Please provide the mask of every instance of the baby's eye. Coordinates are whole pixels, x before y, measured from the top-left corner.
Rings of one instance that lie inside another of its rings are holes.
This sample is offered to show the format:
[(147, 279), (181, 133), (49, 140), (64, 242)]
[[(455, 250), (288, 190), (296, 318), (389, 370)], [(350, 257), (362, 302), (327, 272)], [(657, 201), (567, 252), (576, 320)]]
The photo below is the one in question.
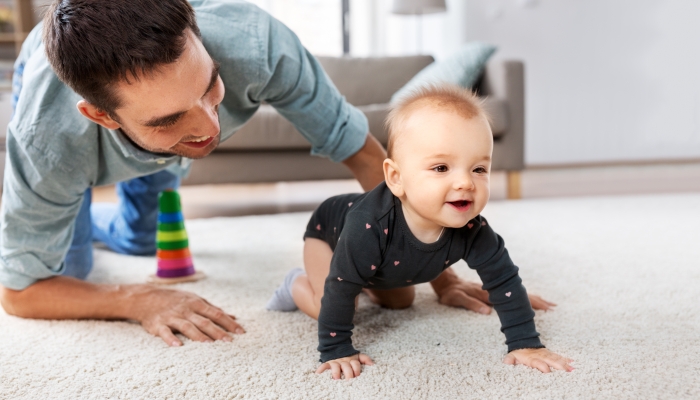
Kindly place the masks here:
[(440, 165), (433, 168), (433, 170), (437, 172), (446, 172), (447, 170), (447, 166), (444, 165)]
[(482, 174), (487, 173), (487, 170), (483, 167), (477, 167), (474, 171), (475, 173)]

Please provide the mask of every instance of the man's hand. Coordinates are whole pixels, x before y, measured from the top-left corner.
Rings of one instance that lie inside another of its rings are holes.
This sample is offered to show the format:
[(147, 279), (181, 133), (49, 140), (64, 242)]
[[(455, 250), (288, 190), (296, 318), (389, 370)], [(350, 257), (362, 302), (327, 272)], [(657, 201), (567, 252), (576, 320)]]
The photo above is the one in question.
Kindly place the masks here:
[(167, 289), (153, 285), (114, 285), (96, 284), (69, 277), (59, 276), (37, 282), (22, 291), (17, 291), (0, 287), (0, 302), (8, 314), (24, 318), (61, 320), (66, 319), (103, 319), (107, 320), (128, 319), (139, 321), (147, 331), (162, 338), (168, 345), (177, 346), (183, 343), (172, 333), (176, 330), (194, 341), (232, 340), (227, 332), (238, 333), (246, 332), (234, 320), (234, 318), (196, 295), (190, 293)]
[(563, 357), (544, 348), (539, 348), (537, 349), (525, 349), (515, 350), (509, 353), (505, 358), (503, 362), (506, 364), (513, 365), (522, 364), (539, 370), (544, 373), (548, 373), (551, 372), (551, 368), (562, 370), (569, 372), (574, 371), (573, 367), (568, 364), (574, 361), (568, 358)]
[[(465, 281), (458, 277), (451, 268), (448, 268), (437, 278), (431, 282), (441, 304), (454, 307), (461, 307), (479, 313), (487, 315), (491, 313), (491, 308), (488, 299), (488, 292), (482, 289), (479, 283)], [(530, 294), (529, 297), (533, 309), (540, 310), (551, 310), (556, 304), (543, 299), (537, 295)]]
[(322, 364), (315, 373), (319, 374), (330, 368), (332, 374), (332, 378), (336, 380), (341, 379), (341, 371), (347, 381), (348, 380), (360, 376), (362, 369), (362, 365), (374, 365), (372, 359), (367, 355), (360, 353), (352, 356), (335, 359)]
[(245, 332), (241, 326), (235, 322), (235, 317), (227, 314), (219, 308), (212, 305), (205, 300), (191, 293), (161, 288), (154, 286), (146, 285), (139, 288), (133, 299), (134, 316), (149, 333), (161, 337), (169, 346), (179, 346), (183, 343), (174, 335), (174, 331), (180, 332), (191, 340), (203, 342), (209, 342), (216, 340), (231, 341), (232, 339), (228, 332), (241, 334)]

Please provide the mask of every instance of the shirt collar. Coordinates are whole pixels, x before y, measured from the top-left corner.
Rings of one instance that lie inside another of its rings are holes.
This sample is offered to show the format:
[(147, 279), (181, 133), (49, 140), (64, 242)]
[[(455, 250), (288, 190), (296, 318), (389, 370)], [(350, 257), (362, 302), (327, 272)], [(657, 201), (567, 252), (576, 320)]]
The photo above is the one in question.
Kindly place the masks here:
[(180, 156), (155, 153), (147, 151), (137, 146), (129, 139), (126, 136), (121, 130), (117, 129), (118, 130), (108, 130), (116, 142), (125, 157), (135, 159), (142, 162), (153, 162), (161, 164), (168, 162), (179, 160)]

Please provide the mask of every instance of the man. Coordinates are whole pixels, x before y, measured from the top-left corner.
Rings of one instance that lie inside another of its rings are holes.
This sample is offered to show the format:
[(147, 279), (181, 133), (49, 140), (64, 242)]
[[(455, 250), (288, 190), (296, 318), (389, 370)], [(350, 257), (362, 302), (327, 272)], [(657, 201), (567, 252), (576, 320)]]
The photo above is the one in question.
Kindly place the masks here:
[[(38, 27), (28, 36), (17, 62), (17, 88), (21, 88), (7, 138), (7, 161), (2, 202), (2, 224), (0, 254), (1, 303), (8, 313), (27, 318), (68, 319), (130, 319), (139, 321), (146, 330), (173, 346), (182, 345), (174, 331), (196, 341), (231, 340), (229, 333), (245, 332), (229, 314), (193, 294), (149, 285), (99, 285), (83, 281), (92, 268), (92, 240), (99, 240), (115, 251), (127, 254), (154, 254), (158, 191), (176, 186), (192, 160), (206, 156), (248, 120), (263, 101), (272, 105), (310, 141), (314, 153), (346, 164), (367, 191), (382, 181), (383, 148), (368, 132), (367, 121), (359, 111), (345, 102), (317, 63), (286, 27), (251, 4), (230, 1), (182, 0), (59, 0), (48, 10), (43, 27)], [(485, 293), (474, 284), (462, 282), (450, 271), (439, 278), (436, 290), (443, 303), (488, 313)], [(91, 187), (118, 183), (119, 207), (91, 206)]]

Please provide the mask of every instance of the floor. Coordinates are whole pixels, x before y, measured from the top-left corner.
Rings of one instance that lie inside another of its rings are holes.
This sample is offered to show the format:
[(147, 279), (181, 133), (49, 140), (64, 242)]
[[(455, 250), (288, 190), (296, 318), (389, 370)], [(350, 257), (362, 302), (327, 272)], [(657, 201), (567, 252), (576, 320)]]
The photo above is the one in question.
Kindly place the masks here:
[[(495, 201), (486, 206), (489, 222), (503, 238), (528, 291), (559, 304), (552, 312), (536, 311), (535, 322), (543, 342), (550, 350), (575, 359), (573, 373), (558, 371), (546, 375), (526, 367), (503, 365), (506, 348), (497, 313), (486, 316), (440, 305), (429, 284), (417, 285), (414, 306), (403, 310), (380, 309), (361, 294), (352, 339), (355, 346), (373, 358), (376, 366), (366, 367), (358, 379), (348, 382), (331, 380), (329, 373), (314, 374), (318, 365), (318, 324), (300, 312), (267, 312), (263, 305), (290, 269), (301, 266), (303, 255), (302, 236), (309, 212), (226, 218), (195, 219), (186, 223), (195, 267), (208, 278), (174, 287), (197, 294), (234, 316), (247, 331), (231, 342), (196, 343), (186, 340), (182, 347), (170, 348), (132, 321), (59, 321), (19, 319), (0, 312), (0, 399), (387, 399), (698, 399), (700, 388), (700, 309), (698, 305), (700, 214), (700, 193), (525, 199), (520, 201)], [(93, 283), (126, 284), (144, 282), (157, 268), (155, 257), (133, 257), (95, 249), (95, 268), (88, 278)], [(478, 274), (461, 261), (452, 267), (459, 276), (478, 283)]]
[[(550, 167), (533, 167), (522, 172), (522, 198), (595, 196), (605, 195), (700, 192), (700, 161), (686, 162), (628, 165)], [(353, 180), (330, 180), (328, 181), (185, 186), (180, 189), (185, 217), (189, 219), (228, 216), (267, 214), (312, 210), (325, 199), (336, 194), (361, 191), (359, 184)], [(491, 201), (502, 201), (506, 199), (506, 173), (496, 170), (491, 176)], [(113, 202), (117, 200), (113, 187), (101, 187), (94, 190), (94, 201)]]

